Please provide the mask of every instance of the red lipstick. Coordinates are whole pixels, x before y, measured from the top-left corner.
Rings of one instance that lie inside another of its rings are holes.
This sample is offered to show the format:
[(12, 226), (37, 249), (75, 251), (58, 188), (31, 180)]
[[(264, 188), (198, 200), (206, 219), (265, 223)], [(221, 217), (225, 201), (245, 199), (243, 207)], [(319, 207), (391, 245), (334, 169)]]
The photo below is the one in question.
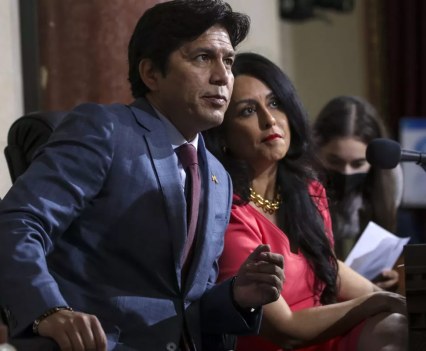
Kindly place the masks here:
[(272, 134), (263, 139), (262, 142), (265, 142), (270, 141), (275, 139), (279, 139), (277, 138), (281, 139), (283, 137), (279, 134), (275, 133), (276, 134)]

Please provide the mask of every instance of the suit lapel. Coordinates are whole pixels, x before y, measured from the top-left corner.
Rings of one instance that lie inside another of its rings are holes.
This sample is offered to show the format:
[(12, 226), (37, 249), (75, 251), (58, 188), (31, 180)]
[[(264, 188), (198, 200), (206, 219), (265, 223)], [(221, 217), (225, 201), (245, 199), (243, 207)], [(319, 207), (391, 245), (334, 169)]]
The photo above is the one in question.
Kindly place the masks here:
[(180, 175), (178, 170), (176, 157), (161, 120), (157, 118), (155, 112), (145, 99), (137, 99), (130, 107), (136, 119), (141, 126), (151, 133), (145, 133), (143, 137), (145, 138), (157, 177), (163, 197), (165, 205), (166, 219), (169, 226), (169, 231), (172, 235), (174, 262), (177, 275), (177, 282), (180, 287), (181, 277), (181, 256), (185, 242), (187, 230), (186, 215), (186, 201), (180, 183)]
[(167, 218), (170, 228), (170, 233), (173, 233), (173, 250), (175, 266), (177, 273), (181, 268), (181, 257), (186, 238), (186, 204), (183, 192), (180, 183), (180, 177), (172, 149), (170, 143), (166, 145), (158, 145), (158, 138), (153, 135), (148, 135), (146, 139), (152, 158), (165, 203)]
[[(161, 121), (145, 99), (137, 99), (130, 107), (136, 119), (141, 126), (150, 132), (144, 134), (154, 166), (165, 202), (167, 219), (170, 227), (170, 233), (173, 233), (173, 249), (175, 268), (177, 276), (177, 284), (181, 287), (181, 257), (187, 236), (186, 201), (179, 181), (180, 177), (177, 165), (176, 157)], [(215, 215), (207, 215), (215, 212), (214, 207), (219, 203), (216, 198), (217, 194), (215, 187), (219, 185), (214, 179), (216, 170), (210, 168), (203, 139), (200, 135), (198, 147), (198, 155), (201, 167), (202, 187), (202, 205), (197, 228), (195, 250), (184, 288), (186, 294), (196, 285), (198, 274), (204, 276), (209, 274), (212, 268), (210, 255), (203, 254), (212, 250), (216, 252), (217, 248), (210, 247), (213, 239), (206, 236), (215, 232)]]

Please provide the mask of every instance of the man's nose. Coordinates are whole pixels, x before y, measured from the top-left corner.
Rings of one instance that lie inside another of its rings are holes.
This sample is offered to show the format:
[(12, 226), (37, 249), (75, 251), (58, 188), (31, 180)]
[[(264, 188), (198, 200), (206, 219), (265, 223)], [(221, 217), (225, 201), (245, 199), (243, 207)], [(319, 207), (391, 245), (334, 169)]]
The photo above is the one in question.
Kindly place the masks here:
[(228, 84), (232, 76), (232, 73), (230, 69), (228, 69), (222, 61), (217, 61), (212, 68), (211, 76), (210, 81), (212, 84), (217, 85), (223, 86)]

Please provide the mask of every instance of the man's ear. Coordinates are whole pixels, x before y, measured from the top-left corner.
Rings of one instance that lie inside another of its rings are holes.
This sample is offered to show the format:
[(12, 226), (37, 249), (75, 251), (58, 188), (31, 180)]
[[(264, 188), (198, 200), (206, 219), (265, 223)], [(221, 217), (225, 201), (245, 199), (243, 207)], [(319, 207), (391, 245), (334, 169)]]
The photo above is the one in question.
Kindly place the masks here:
[(155, 67), (151, 59), (142, 59), (139, 64), (139, 73), (142, 80), (149, 89), (151, 91), (156, 91), (158, 87), (158, 78), (160, 77), (161, 73), (158, 68)]

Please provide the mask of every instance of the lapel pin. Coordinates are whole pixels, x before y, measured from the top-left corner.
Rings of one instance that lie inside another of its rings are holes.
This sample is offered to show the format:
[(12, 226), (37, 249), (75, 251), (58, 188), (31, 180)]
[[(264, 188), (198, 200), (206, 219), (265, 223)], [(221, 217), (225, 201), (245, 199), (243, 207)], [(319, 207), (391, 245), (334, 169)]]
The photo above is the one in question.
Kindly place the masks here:
[(212, 181), (216, 184), (218, 184), (218, 180), (216, 176), (216, 175), (213, 174), (211, 177)]

